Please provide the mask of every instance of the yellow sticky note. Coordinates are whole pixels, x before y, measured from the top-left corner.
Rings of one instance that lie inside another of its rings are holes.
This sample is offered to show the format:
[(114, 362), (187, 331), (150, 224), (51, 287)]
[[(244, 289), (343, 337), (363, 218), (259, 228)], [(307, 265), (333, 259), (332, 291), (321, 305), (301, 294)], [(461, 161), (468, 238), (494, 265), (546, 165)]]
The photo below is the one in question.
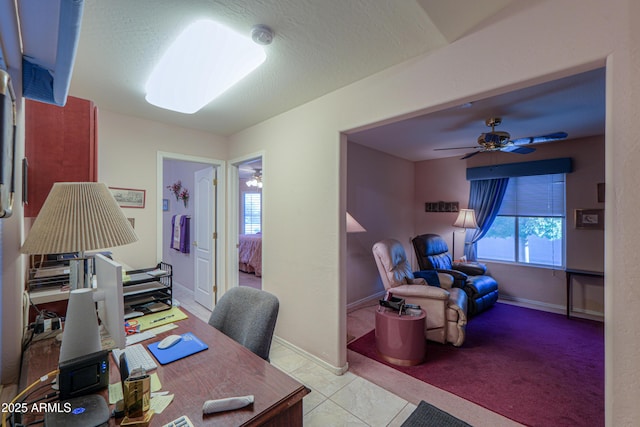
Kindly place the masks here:
[(118, 401), (123, 399), (123, 394), (122, 383), (118, 382), (113, 384), (109, 384), (108, 390), (109, 398), (109, 404), (114, 404)]
[(157, 392), (157, 391), (161, 390), (162, 386), (159, 378), (157, 373), (152, 373), (150, 376), (150, 388), (151, 392)]

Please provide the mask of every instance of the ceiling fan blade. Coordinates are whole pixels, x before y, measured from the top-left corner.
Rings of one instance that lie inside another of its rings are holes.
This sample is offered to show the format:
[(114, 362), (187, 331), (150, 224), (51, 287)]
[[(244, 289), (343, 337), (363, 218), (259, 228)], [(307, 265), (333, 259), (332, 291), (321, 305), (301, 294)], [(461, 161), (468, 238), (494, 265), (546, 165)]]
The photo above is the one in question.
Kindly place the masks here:
[(510, 141), (516, 145), (536, 143), (548, 142), (566, 139), (568, 135), (566, 132), (556, 132), (550, 134), (530, 137), (520, 138)]
[(467, 159), (478, 154), (482, 152), (483, 151), (477, 151), (469, 153), (468, 153), (459, 160), (462, 160)]
[(434, 151), (454, 150), (463, 149), (474, 149), (478, 147), (476, 146), (472, 146), (474, 147), (462, 147), (444, 148), (435, 148)]
[(521, 154), (528, 154), (535, 151), (535, 148), (528, 147), (524, 146), (520, 146), (510, 145), (500, 149), (500, 151)]

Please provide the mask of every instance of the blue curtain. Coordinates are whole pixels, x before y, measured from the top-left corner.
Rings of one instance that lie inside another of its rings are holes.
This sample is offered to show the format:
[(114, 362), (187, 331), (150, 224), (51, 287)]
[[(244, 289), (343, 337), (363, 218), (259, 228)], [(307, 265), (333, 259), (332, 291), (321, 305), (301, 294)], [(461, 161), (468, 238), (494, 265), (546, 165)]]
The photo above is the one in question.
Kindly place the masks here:
[(477, 261), (477, 253), (476, 242), (480, 239), (487, 233), (494, 221), (500, 208), (507, 186), (509, 178), (499, 178), (497, 179), (473, 180), (470, 184), (470, 194), (468, 207), (475, 210), (476, 218), (479, 228), (475, 230), (468, 230), (465, 239), (465, 255), (469, 261)]

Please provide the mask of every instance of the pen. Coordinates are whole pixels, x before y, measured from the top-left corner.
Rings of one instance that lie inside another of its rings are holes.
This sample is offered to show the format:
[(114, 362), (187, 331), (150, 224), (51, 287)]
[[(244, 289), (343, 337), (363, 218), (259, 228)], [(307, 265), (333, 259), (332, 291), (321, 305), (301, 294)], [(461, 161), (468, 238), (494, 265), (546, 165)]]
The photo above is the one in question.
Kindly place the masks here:
[(172, 314), (158, 319), (156, 319), (150, 322), (151, 323), (156, 323), (160, 321), (165, 320), (169, 318), (174, 317), (174, 315)]

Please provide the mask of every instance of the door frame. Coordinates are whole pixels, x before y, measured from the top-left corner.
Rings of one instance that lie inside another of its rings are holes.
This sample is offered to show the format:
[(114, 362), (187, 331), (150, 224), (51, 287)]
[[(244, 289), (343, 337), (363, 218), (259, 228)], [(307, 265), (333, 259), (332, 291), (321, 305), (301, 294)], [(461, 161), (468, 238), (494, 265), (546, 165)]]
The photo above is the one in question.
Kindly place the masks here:
[(213, 293), (214, 297), (213, 306), (217, 303), (219, 293), (225, 281), (227, 263), (226, 261), (225, 240), (226, 207), (226, 161), (198, 156), (188, 155), (177, 153), (157, 151), (156, 180), (156, 190), (157, 194), (156, 219), (156, 257), (158, 261), (162, 261), (163, 245), (163, 232), (162, 227), (163, 223), (162, 196), (164, 190), (163, 185), (163, 162), (165, 159), (201, 163), (213, 166), (218, 169), (217, 178), (217, 186), (215, 198), (215, 205), (216, 213), (212, 219), (212, 229), (217, 230), (217, 238), (214, 243), (216, 246), (214, 264), (215, 265), (214, 286), (218, 289)]
[[(238, 262), (239, 226), (239, 217), (240, 213), (239, 208), (240, 195), (239, 186), (239, 166), (249, 161), (262, 158), (262, 176), (263, 184), (265, 181), (266, 157), (264, 151), (259, 151), (229, 160), (228, 165), (228, 205), (227, 209), (228, 215), (228, 237), (227, 255), (228, 286), (225, 291), (233, 287), (237, 287), (239, 283)], [(263, 247), (264, 249), (264, 225), (265, 185), (262, 189), (262, 225)], [(264, 290), (264, 274), (262, 278)]]

